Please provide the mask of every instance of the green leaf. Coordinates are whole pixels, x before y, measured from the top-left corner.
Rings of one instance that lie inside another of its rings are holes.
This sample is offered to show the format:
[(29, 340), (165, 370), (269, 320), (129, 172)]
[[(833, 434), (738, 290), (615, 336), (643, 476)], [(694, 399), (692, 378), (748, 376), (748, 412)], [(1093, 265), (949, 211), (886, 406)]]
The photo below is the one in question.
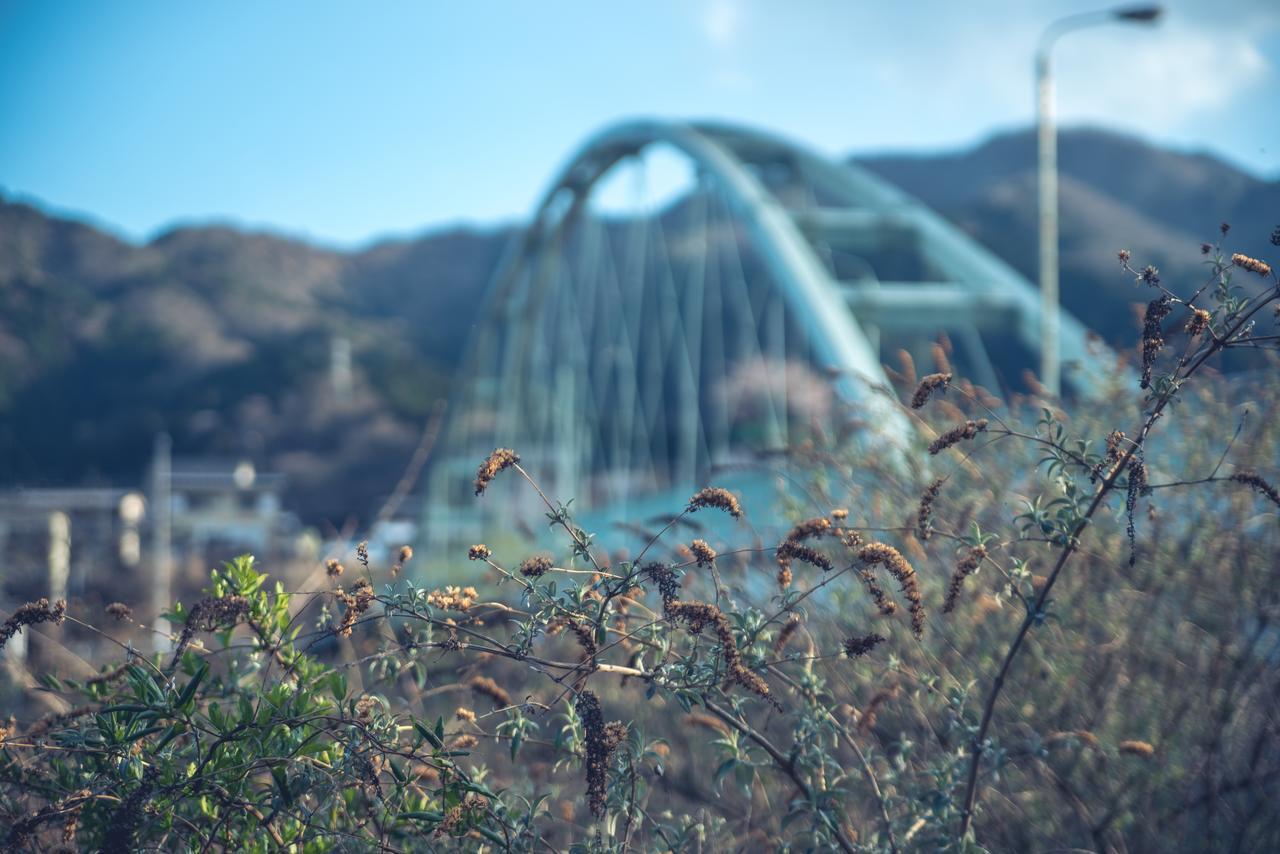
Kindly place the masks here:
[(510, 748), (510, 755), (512, 760), (515, 760), (523, 741), (523, 732), (517, 731), (512, 738)]
[(434, 748), (439, 749), (443, 748), (443, 743), (442, 739), (429, 729), (422, 722), (414, 721), (414, 727)]
[(148, 736), (169, 728), (164, 725), (155, 725), (147, 728), (124, 739), (122, 743), (131, 743), (142, 739)]
[(153, 751), (157, 753), (169, 744), (172, 740), (185, 731), (185, 725), (176, 723), (171, 726), (165, 736), (154, 746)]
[(738, 763), (738, 759), (730, 757), (723, 762), (717, 769), (713, 777), (712, 785), (714, 790), (718, 791), (724, 777), (734, 770)]
[(293, 797), (289, 787), (286, 771), (284, 765), (273, 765), (270, 769), (271, 774), (285, 806), (287, 807), (291, 805), (293, 801)]
[(200, 667), (191, 678), (183, 689), (175, 705), (176, 708), (181, 709), (185, 708), (194, 697), (197, 689), (209, 670), (208, 664), (202, 662)]
[(122, 704), (107, 707), (100, 710), (101, 714), (106, 714), (119, 712), (123, 713), (127, 712), (138, 713), (152, 710), (151, 706), (140, 704)]

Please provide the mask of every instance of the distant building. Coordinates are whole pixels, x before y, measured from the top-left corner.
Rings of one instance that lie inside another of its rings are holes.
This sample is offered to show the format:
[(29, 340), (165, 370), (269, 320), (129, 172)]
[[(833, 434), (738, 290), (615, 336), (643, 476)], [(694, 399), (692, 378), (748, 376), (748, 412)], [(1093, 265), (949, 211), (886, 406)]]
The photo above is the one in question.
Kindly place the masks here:
[(245, 460), (177, 457), (172, 461), (169, 488), (172, 550), (177, 555), (247, 550), (261, 557), (279, 554), (290, 548), (300, 527), (296, 517), (283, 510), (282, 497), (287, 478), (283, 474), (258, 472), (252, 462)]
[(0, 490), (0, 554), (5, 558), (0, 580), (0, 601), (24, 597), (81, 595), (90, 587), (106, 592), (126, 581), (148, 583), (153, 574), (156, 543), (166, 541), (174, 564), (206, 566), (246, 551), (264, 559), (292, 557), (301, 525), (295, 516), (283, 509), (284, 474), (260, 472), (247, 460), (179, 457), (170, 462), (165, 483), (169, 507), (166, 536), (157, 538), (156, 524), (165, 524), (165, 514), (155, 512), (159, 484), (153, 471), (143, 480), (147, 487), (41, 488)]
[(144, 504), (140, 493), (116, 488), (38, 488), (0, 491), (0, 555), (4, 556), (3, 584), (8, 590), (22, 589), (56, 597), (82, 593), (90, 576), (105, 573), (116, 575), (140, 562), (139, 513)]

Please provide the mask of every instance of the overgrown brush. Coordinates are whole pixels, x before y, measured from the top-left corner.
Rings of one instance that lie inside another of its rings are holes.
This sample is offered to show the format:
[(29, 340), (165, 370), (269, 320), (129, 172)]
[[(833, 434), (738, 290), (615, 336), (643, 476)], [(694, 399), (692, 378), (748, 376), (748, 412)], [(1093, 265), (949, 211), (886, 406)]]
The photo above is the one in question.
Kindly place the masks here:
[[(1272, 809), (1280, 776), (1277, 492), (1280, 405), (1274, 371), (1245, 388), (1209, 375), (1213, 358), (1228, 348), (1275, 349), (1276, 278), (1264, 262), (1213, 251), (1208, 285), (1181, 298), (1122, 253), (1123, 267), (1154, 292), (1139, 343), (1141, 378), (1118, 373), (1097, 403), (1066, 414), (1054, 400), (995, 406), (990, 394), (941, 370), (901, 389), (923, 441), (906, 463), (816, 436), (792, 455), (811, 481), (777, 545), (673, 542), (694, 513), (724, 513), (747, 538), (750, 508), (725, 489), (701, 489), (635, 556), (614, 557), (533, 481), (510, 448), (481, 462), (474, 484), (479, 501), (494, 478), (523, 477), (565, 542), (562, 554), (500, 554), (480, 543), (461, 555), (486, 568), (470, 587), (419, 587), (404, 578), (409, 549), (384, 571), (362, 557), (356, 573), (331, 560), (325, 590), (289, 594), (243, 557), (214, 572), (205, 599), (174, 611), (173, 653), (141, 656), (131, 645), (100, 675), (44, 680), (65, 709), (0, 729), (0, 844), (16, 850), (427, 850), (805, 850), (1274, 849), (1280, 846), (1280, 818)], [(63, 618), (86, 626), (89, 616), (44, 602), (17, 612), (12, 629)], [(1251, 293), (1238, 289), (1238, 274), (1269, 278)]]

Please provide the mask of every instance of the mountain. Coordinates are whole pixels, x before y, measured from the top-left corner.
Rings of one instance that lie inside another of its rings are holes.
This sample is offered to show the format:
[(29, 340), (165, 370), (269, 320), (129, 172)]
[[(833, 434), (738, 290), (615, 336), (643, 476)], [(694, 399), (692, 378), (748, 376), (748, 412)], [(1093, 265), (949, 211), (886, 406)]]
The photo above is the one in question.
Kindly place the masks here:
[[(124, 242), (82, 223), (49, 216), (30, 206), (0, 199), (0, 486), (136, 481), (148, 461), (153, 434), (168, 430), (180, 454), (252, 454), (264, 466), (290, 475), (290, 503), (309, 521), (341, 522), (355, 508), (366, 508), (395, 483), (412, 452), (434, 399), (443, 396), (491, 270), (510, 235), (509, 230), (447, 230), (347, 253), (317, 248), (295, 239), (219, 226), (174, 229), (141, 246)], [(329, 380), (331, 341), (348, 339), (355, 371), (352, 393), (335, 396)]]
[[(1138, 326), (1131, 306), (1152, 298), (1121, 275), (1116, 255), (1119, 249), (1131, 250), (1135, 264), (1157, 266), (1164, 281), (1179, 291), (1198, 286), (1205, 278), (1201, 243), (1223, 240), (1224, 247), (1257, 257), (1275, 257), (1268, 237), (1280, 221), (1280, 182), (1260, 179), (1210, 155), (1164, 150), (1133, 137), (1094, 128), (1065, 129), (1059, 137), (1060, 274), (1063, 305), (1116, 347), (1132, 347)], [(972, 149), (945, 154), (860, 156), (853, 161), (906, 190), (947, 218), (1035, 283), (1038, 278), (1038, 230), (1035, 133), (1028, 130), (999, 135)], [(1222, 239), (1219, 228), (1224, 221), (1232, 226), (1228, 236)]]
[[(349, 513), (365, 513), (396, 481), (412, 452), (434, 400), (444, 394), (478, 310), (483, 288), (512, 233), (510, 229), (449, 229), (342, 253), (287, 237), (220, 226), (175, 228), (140, 246), (0, 196), (0, 486), (134, 482), (148, 462), (153, 434), (168, 430), (178, 454), (252, 454), (261, 466), (290, 475), (290, 503), (308, 522), (340, 525)], [(1121, 275), (1114, 253), (1127, 247), (1138, 264), (1155, 264), (1180, 290), (1202, 276), (1199, 243), (1217, 239), (1219, 221), (1231, 222), (1230, 248), (1276, 260), (1267, 238), (1280, 219), (1280, 184), (1254, 177), (1210, 156), (1167, 151), (1105, 130), (1064, 130), (1060, 141), (1063, 298), (1067, 307), (1118, 347), (1131, 348), (1137, 334), (1133, 305), (1151, 298)], [(920, 198), (1034, 281), (1036, 275), (1035, 150), (1031, 132), (1001, 135), (969, 150), (931, 155), (859, 157), (856, 161)], [(349, 341), (354, 369), (352, 391), (335, 395), (330, 379), (332, 341)]]

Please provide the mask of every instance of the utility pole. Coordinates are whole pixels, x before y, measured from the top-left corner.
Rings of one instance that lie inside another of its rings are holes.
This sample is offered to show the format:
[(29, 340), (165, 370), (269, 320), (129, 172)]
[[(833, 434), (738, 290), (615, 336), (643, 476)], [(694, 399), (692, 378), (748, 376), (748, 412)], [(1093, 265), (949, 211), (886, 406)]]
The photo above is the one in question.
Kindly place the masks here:
[(1041, 361), (1040, 382), (1051, 395), (1061, 394), (1059, 250), (1057, 132), (1054, 117), (1054, 87), (1051, 64), (1051, 50), (1058, 38), (1071, 31), (1112, 22), (1152, 24), (1164, 13), (1161, 6), (1138, 6), (1083, 13), (1062, 18), (1049, 25), (1042, 34), (1035, 55), (1035, 67), (1037, 115), (1039, 228), (1039, 277), (1041, 296)]
[(161, 433), (156, 436), (154, 445), (150, 489), (150, 500), (153, 510), (151, 608), (153, 619), (153, 641), (155, 649), (161, 653), (169, 650), (170, 625), (162, 616), (171, 606), (172, 555), (171, 540), (172, 443), (167, 433)]

